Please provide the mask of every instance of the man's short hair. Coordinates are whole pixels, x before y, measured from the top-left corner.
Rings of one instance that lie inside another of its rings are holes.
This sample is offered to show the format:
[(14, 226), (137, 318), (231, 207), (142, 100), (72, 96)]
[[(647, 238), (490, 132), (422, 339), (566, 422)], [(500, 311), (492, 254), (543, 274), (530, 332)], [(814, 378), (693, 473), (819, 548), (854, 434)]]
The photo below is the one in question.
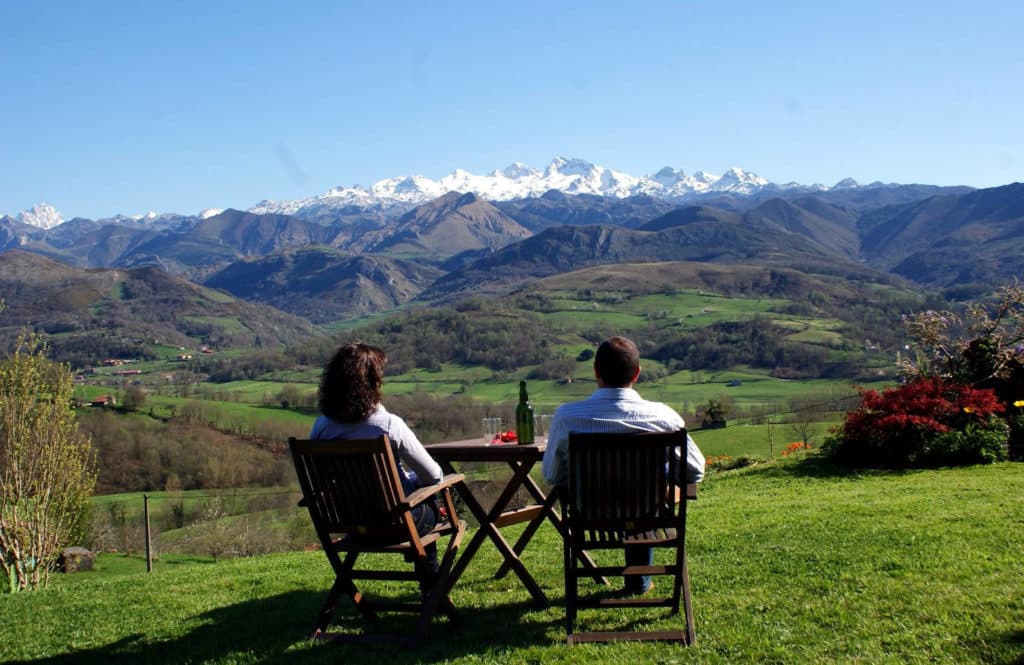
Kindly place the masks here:
[(630, 384), (633, 380), (639, 367), (639, 350), (633, 341), (625, 337), (615, 336), (601, 343), (597, 350), (595, 357), (595, 371), (607, 387), (622, 387)]

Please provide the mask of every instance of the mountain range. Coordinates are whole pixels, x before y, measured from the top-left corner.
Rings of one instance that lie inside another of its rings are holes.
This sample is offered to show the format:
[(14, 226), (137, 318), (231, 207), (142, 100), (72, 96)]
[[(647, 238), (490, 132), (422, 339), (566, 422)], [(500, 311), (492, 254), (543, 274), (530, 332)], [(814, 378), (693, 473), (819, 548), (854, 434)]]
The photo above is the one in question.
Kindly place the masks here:
[[(237, 298), (263, 303), (318, 324), (391, 309), (415, 300), (429, 302), (480, 293), (504, 294), (537, 279), (604, 264), (678, 261), (787, 267), (823, 275), (874, 281), (900, 280), (926, 287), (983, 292), (1024, 274), (1024, 183), (986, 189), (876, 183), (865, 187), (846, 180), (831, 187), (772, 184), (736, 168), (719, 177), (665, 170), (640, 179), (578, 160), (556, 160), (543, 172), (518, 164), (483, 177), (459, 171), (438, 182), (416, 177), (383, 181), (370, 188), (341, 188), (310, 200), (272, 204), (264, 202), (250, 210), (209, 210), (194, 216), (166, 214), (93, 220), (77, 218), (54, 225), (55, 211), (38, 206), (30, 216), (0, 217), (0, 252), (16, 249), (43, 255), (80, 270), (155, 267), (168, 274), (226, 292)], [(468, 191), (445, 191), (458, 184)]]
[[(691, 176), (667, 166), (651, 176), (634, 176), (621, 171), (596, 165), (581, 159), (567, 159), (559, 157), (552, 160), (543, 171), (518, 162), (486, 175), (475, 175), (460, 169), (438, 180), (417, 176), (397, 177), (379, 181), (367, 188), (359, 186), (334, 188), (317, 197), (291, 201), (262, 201), (252, 208), (253, 212), (291, 214), (302, 217), (318, 217), (325, 212), (352, 206), (410, 207), (452, 192), (472, 192), (489, 201), (503, 201), (538, 197), (550, 191), (618, 198), (647, 195), (679, 203), (692, 197), (710, 193), (725, 192), (747, 195), (766, 189), (791, 189), (804, 187), (794, 184), (778, 186), (756, 175), (734, 167), (721, 176), (699, 171)], [(818, 185), (809, 189), (827, 189)]]
[[(460, 168), (437, 180), (417, 175), (388, 178), (365, 187), (359, 185), (335, 187), (320, 195), (303, 199), (279, 201), (263, 200), (248, 210), (258, 214), (284, 214), (315, 220), (325, 217), (336, 218), (354, 210), (363, 214), (371, 210), (384, 212), (398, 210), (402, 212), (451, 192), (474, 193), (490, 202), (537, 198), (551, 192), (623, 199), (644, 194), (676, 205), (709, 196), (735, 196), (746, 197), (764, 194), (858, 190), (870, 191), (892, 186), (877, 182), (862, 186), (849, 177), (830, 187), (821, 184), (803, 185), (796, 183), (778, 184), (734, 166), (720, 176), (700, 171), (691, 174), (667, 166), (650, 175), (636, 176), (614, 169), (592, 164), (584, 159), (556, 157), (542, 171), (518, 162), (485, 175), (474, 175)], [(43, 203), (9, 218), (27, 225), (49, 229), (64, 223), (64, 217), (50, 205)], [(159, 214), (150, 212), (143, 215), (128, 216), (120, 215), (99, 220), (103, 222), (161, 225), (188, 216), (175, 213)], [(195, 215), (202, 220), (220, 213), (223, 209), (210, 208)]]

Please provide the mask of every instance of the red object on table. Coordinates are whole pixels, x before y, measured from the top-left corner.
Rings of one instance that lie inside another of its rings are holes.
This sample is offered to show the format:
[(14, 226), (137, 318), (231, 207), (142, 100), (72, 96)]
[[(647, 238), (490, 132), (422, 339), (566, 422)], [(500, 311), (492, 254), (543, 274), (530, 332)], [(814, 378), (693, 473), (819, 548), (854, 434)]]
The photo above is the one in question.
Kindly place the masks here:
[(492, 445), (502, 445), (508, 443), (517, 443), (517, 437), (515, 432), (511, 430), (504, 432), (500, 432), (494, 435), (490, 443)]

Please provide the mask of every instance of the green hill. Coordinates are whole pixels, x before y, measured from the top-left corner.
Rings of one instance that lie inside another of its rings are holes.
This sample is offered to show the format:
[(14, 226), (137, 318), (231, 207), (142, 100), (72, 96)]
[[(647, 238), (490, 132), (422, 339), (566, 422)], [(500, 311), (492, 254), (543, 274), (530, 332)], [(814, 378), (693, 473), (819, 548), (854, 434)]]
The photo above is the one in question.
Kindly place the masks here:
[(264, 256), (240, 260), (209, 276), (204, 282), (208, 286), (223, 289), (238, 297), (261, 302), (317, 323), (343, 320), (393, 309), (413, 298), (442, 273), (439, 269), (423, 262), (368, 255), (351, 256), (329, 247), (291, 248)]
[[(748, 219), (722, 212), (711, 214), (709, 209), (683, 209), (652, 221), (640, 231), (603, 225), (554, 227), (478, 259), (445, 275), (424, 292), (423, 298), (451, 297), (466, 293), (501, 293), (518, 288), (536, 279), (597, 265), (671, 261), (686, 261), (741, 266), (750, 264), (823, 271), (848, 279), (882, 279), (881, 274), (852, 260), (836, 257), (819, 242), (756, 214)], [(804, 215), (802, 219), (806, 222), (812, 216)]]
[[(689, 512), (688, 547), (698, 642), (690, 648), (656, 643), (623, 643), (569, 647), (564, 644), (561, 546), (553, 527), (543, 525), (522, 558), (554, 605), (537, 611), (516, 576), (492, 579), (499, 560), (495, 549), (486, 542), (452, 593), (463, 623), (455, 628), (442, 619), (435, 625), (433, 641), (416, 650), (311, 643), (306, 637), (332, 579), (326, 558), (318, 551), (188, 564), (157, 561), (152, 574), (126, 572), (119, 554), (100, 557), (100, 571), (56, 579), (49, 590), (0, 597), (0, 660), (39, 663), (380, 663), (588, 663), (655, 662), (694, 663), (1017, 663), (1024, 659), (1024, 576), (1020, 564), (1020, 543), (1024, 541), (1024, 476), (1016, 464), (903, 473), (832, 474), (817, 464), (784, 462), (708, 476)], [(335, 614), (341, 631), (358, 631), (363, 625), (345, 600)], [(623, 612), (598, 619), (593, 613), (580, 615), (613, 627), (652, 615)], [(650, 628), (674, 625), (662, 610), (654, 610)]]
[(7, 309), (0, 314), (0, 332), (5, 349), (25, 325), (46, 333), (57, 357), (84, 365), (112, 356), (145, 355), (147, 346), (156, 344), (194, 348), (206, 344), (220, 349), (235, 348), (272, 347), (296, 342), (314, 336), (315, 328), (307, 322), (265, 306), (237, 299), (224, 293), (202, 287), (152, 267), (126, 270), (112, 269), (77, 269), (52, 259), (16, 250), (0, 253), (0, 295), (6, 299)]
[(862, 251), (872, 264), (921, 283), (942, 286), (982, 283), (992, 284), (1007, 283), (1024, 273), (1024, 183), (1014, 183), (1005, 186), (974, 191), (960, 196), (936, 196), (913, 204), (874, 211), (861, 219)]
[(492, 251), (532, 235), (530, 231), (489, 203), (472, 193), (462, 194), (451, 192), (419, 206), (402, 216), (387, 236), (372, 246), (372, 252), (398, 256), (415, 256), (427, 259), (442, 259), (467, 251), (483, 250)]

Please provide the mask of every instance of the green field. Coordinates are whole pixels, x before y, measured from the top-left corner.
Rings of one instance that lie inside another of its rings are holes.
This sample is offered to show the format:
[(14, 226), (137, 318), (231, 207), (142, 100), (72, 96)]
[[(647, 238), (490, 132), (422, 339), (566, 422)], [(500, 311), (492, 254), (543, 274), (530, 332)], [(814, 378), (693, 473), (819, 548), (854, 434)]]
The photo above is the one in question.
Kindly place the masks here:
[[(0, 597), (0, 661), (93, 663), (335, 663), (647, 663), (1016, 663), (1024, 659), (1024, 570), (1020, 565), (1020, 543), (1024, 541), (1024, 478), (1018, 464), (898, 473), (837, 473), (815, 462), (789, 461), (712, 474), (704, 481), (698, 500), (690, 506), (688, 542), (697, 634), (695, 646), (629, 643), (569, 647), (564, 644), (560, 543), (550, 524), (542, 527), (522, 558), (554, 604), (548, 610), (535, 609), (517, 578), (492, 579), (499, 557), (486, 543), (451, 595), (464, 617), (458, 628), (438, 619), (431, 642), (416, 650), (309, 643), (306, 637), (332, 578), (326, 559), (318, 550), (230, 560), (166, 557), (147, 576), (138, 561), (118, 555), (102, 555), (98, 572), (55, 579), (49, 590)], [(580, 613), (585, 626), (670, 628), (679, 624), (663, 610)], [(336, 631), (357, 632), (365, 626), (346, 601), (336, 612)], [(366, 581), (365, 590), (400, 597), (410, 592)], [(411, 625), (402, 618), (384, 617), (386, 629)]]
[[(824, 348), (831, 360), (854, 354), (863, 344), (844, 338), (845, 324), (835, 319), (788, 314), (794, 304), (782, 298), (729, 297), (697, 289), (673, 289), (659, 292), (621, 289), (562, 289), (510, 299), (507, 308), (524, 307), (523, 315), (543, 320), (552, 352), (566, 359), (578, 358), (583, 351), (593, 349), (594, 334), (620, 330), (643, 341), (645, 332), (664, 340), (713, 323), (762, 317), (789, 331), (788, 339)], [(171, 381), (165, 378), (180, 371), (195, 369), (195, 364), (177, 361), (180, 348), (156, 345), (151, 348), (161, 359), (131, 364), (145, 373), (139, 376), (115, 377), (112, 368), (100, 368), (87, 380), (97, 385), (79, 387), (79, 395), (85, 398), (114, 393), (119, 399), (129, 383), (139, 381), (148, 394), (142, 411), (163, 419), (200, 405), (211, 424), (224, 431), (252, 430), (256, 425), (267, 423), (297, 431), (307, 428), (311, 414), (279, 408), (286, 397), (293, 404), (314, 404), (321, 366), (280, 368), (254, 380), (192, 384), (193, 375)], [(771, 376), (767, 368), (738, 365), (726, 370), (679, 369), (678, 363), (644, 358), (639, 390), (646, 399), (666, 402), (689, 417), (710, 399), (728, 402), (733, 411), (732, 421), (742, 423), (752, 414), (775, 414), (777, 420), (783, 419), (795, 400), (828, 402), (852, 392), (851, 379), (790, 380)], [(487, 366), (446, 362), (438, 370), (416, 369), (387, 376), (384, 387), (385, 404), (391, 395), (427, 394), (442, 398), (457, 394), (502, 408), (517, 398), (517, 382), (538, 368), (530, 365), (503, 372)], [(590, 359), (567, 363), (559, 380), (529, 379), (530, 397), (538, 413), (550, 413), (567, 401), (583, 399), (594, 390), (593, 363)], [(390, 312), (337, 324), (333, 329), (336, 333), (371, 324), (396, 313)], [(880, 351), (864, 360), (869, 367), (892, 368), (892, 360)], [(216, 360), (229, 360), (244, 353), (240, 348), (217, 353)], [(886, 385), (881, 379), (867, 387)]]
[[(790, 400), (802, 398), (816, 402), (826, 402), (854, 394), (849, 382), (841, 380), (783, 380), (743, 370), (710, 373), (682, 371), (653, 382), (641, 382), (636, 388), (647, 399), (666, 402), (685, 416), (710, 399), (729, 399), (735, 404), (736, 414), (730, 420), (733, 425), (749, 425), (748, 413), (786, 414)], [(195, 397), (179, 397), (156, 393), (148, 396), (142, 412), (163, 418), (201, 410), (204, 419), (223, 431), (249, 431), (269, 423), (299, 435), (308, 431), (316, 414), (282, 408), (276, 397), (285, 386), (291, 385), (310, 399), (315, 399), (316, 384), (304, 383), (289, 384), (263, 381), (242, 381), (222, 384), (209, 384), (195, 388)], [(389, 395), (427, 393), (442, 397), (458, 393), (486, 403), (506, 406), (518, 399), (518, 380), (477, 379), (485, 374), (485, 369), (460, 367), (453, 371), (432, 372), (421, 370), (390, 378), (384, 384), (385, 406)], [(528, 386), (535, 412), (550, 414), (564, 402), (587, 398), (596, 388), (591, 363), (578, 363), (581, 375), (590, 375), (568, 384), (551, 381), (529, 381)], [(79, 385), (75, 393), (84, 400), (114, 392), (108, 387)], [(726, 431), (732, 436), (737, 429), (731, 425)], [(780, 422), (781, 416), (775, 415), (772, 421)], [(865, 387), (882, 387), (881, 383)], [(462, 377), (462, 382), (450, 377)], [(740, 380), (740, 385), (729, 384)]]

